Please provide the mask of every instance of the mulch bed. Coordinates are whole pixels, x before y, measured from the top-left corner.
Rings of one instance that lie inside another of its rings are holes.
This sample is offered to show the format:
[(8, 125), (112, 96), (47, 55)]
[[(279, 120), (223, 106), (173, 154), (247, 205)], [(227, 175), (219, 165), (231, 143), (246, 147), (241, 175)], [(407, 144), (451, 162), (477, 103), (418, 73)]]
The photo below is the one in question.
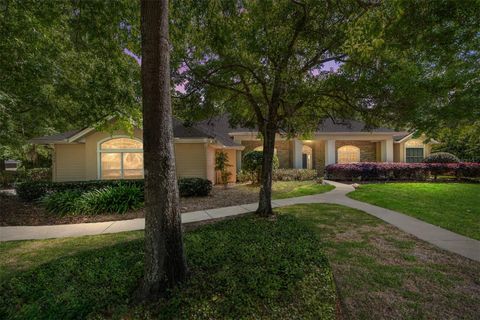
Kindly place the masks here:
[[(145, 217), (143, 209), (135, 211), (131, 211), (124, 214), (85, 215), (65, 216), (60, 216), (52, 214), (48, 212), (40, 206), (35, 204), (22, 202), (15, 196), (0, 193), (0, 226), (24, 226), (68, 224), (98, 222), (118, 220), (125, 220)], [(217, 208), (242, 204), (254, 203), (258, 201), (258, 196), (257, 189), (242, 188), (235, 186), (226, 188), (220, 187), (214, 187), (210, 196), (206, 197), (202, 197), (180, 198), (180, 205), (181, 212), (187, 212)]]

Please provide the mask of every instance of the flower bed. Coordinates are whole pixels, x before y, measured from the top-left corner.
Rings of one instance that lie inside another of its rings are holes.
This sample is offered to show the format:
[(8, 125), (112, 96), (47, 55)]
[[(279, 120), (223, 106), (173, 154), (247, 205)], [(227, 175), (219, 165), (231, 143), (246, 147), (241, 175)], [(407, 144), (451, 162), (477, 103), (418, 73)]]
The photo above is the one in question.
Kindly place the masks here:
[(480, 177), (480, 163), (469, 163), (465, 162), (461, 163), (386, 163), (364, 162), (362, 163), (338, 164), (328, 165), (325, 170), (325, 178), (335, 180), (355, 180), (362, 181), (385, 180), (427, 180), (430, 176), (447, 175), (451, 175), (460, 178), (473, 178)]

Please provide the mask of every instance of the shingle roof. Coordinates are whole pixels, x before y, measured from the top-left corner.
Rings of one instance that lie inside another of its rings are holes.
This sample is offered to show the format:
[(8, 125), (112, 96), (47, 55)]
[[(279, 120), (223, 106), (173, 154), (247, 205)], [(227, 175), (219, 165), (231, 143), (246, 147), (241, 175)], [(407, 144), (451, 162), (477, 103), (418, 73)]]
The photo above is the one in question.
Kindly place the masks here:
[[(224, 146), (233, 147), (241, 146), (241, 144), (234, 142), (232, 138), (227, 134), (213, 130), (207, 125), (201, 124), (185, 125), (180, 119), (173, 118), (172, 121), (174, 136), (175, 138), (188, 139), (202, 138), (215, 139)], [(33, 138), (29, 141), (36, 144), (47, 144), (65, 142), (72, 137), (85, 129), (77, 129), (53, 135)]]
[[(248, 132), (256, 133), (257, 129), (251, 128), (230, 126), (228, 115), (224, 114), (213, 118), (195, 123), (191, 125), (186, 125), (179, 119), (173, 118), (173, 125), (174, 137), (187, 139), (198, 138), (205, 138), (214, 139), (225, 146), (230, 147), (237, 147), (242, 145), (232, 140), (231, 133)], [(363, 132), (386, 133), (391, 133), (395, 141), (399, 141), (411, 133), (404, 131), (396, 131), (393, 129), (383, 127), (367, 130), (363, 122), (355, 120), (342, 120), (334, 121), (328, 118), (320, 122), (316, 133), (350, 133)], [(43, 144), (63, 142), (72, 137), (83, 130), (73, 130), (49, 136), (36, 138), (29, 140), (33, 143)]]
[(64, 142), (71, 137), (75, 135), (85, 129), (75, 129), (77, 130), (72, 130), (61, 133), (56, 134), (47, 136), (39, 137), (34, 138), (30, 139), (30, 142), (36, 144), (46, 144), (58, 142)]

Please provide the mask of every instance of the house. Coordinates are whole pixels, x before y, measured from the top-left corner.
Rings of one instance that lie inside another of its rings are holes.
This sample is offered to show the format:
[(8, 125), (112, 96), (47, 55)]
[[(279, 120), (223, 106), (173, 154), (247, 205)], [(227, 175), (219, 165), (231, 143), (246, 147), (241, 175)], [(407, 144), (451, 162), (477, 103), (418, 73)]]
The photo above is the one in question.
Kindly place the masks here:
[[(413, 133), (385, 128), (378, 128), (368, 131), (362, 122), (353, 120), (334, 122), (329, 118), (320, 123), (317, 130), (309, 140), (291, 139), (278, 135), (275, 150), (281, 168), (298, 168), (315, 169), (322, 173), (326, 165), (337, 163), (362, 162), (418, 162), (430, 154), (431, 144), (414, 137)], [(36, 144), (47, 144), (53, 146), (53, 181), (71, 181), (105, 179), (134, 179), (143, 177), (143, 153), (142, 130), (137, 128), (131, 136), (122, 131), (106, 132), (97, 131), (92, 127), (44, 137), (35, 138), (30, 141)], [(232, 182), (236, 181), (236, 172), (241, 169), (242, 154), (254, 150), (262, 150), (262, 143), (257, 130), (246, 128), (234, 128), (230, 126), (226, 115), (214, 118), (188, 126), (174, 118), (173, 125), (177, 177), (199, 177), (208, 179), (215, 183), (218, 179), (215, 170), (215, 154), (220, 151), (225, 151), (229, 157)]]

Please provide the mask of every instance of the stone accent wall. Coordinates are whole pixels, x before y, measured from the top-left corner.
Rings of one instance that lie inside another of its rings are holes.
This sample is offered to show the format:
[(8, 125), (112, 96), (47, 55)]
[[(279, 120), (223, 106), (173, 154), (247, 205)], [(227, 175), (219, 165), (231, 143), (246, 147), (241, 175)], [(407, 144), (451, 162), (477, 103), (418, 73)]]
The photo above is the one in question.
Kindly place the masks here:
[(336, 153), (335, 158), (336, 156), (336, 162), (338, 162), (338, 148), (342, 147), (343, 146), (350, 145), (358, 147), (360, 150), (360, 161), (363, 162), (376, 162), (377, 157), (376, 156), (376, 144), (375, 142), (363, 141), (358, 141), (354, 140), (350, 141), (342, 140), (338, 140), (335, 142), (336, 146)]
[(277, 150), (277, 156), (279, 160), (279, 168), (291, 168), (293, 162), (291, 149), (292, 151), (291, 145), (292, 141), (281, 140), (275, 142), (275, 147)]

